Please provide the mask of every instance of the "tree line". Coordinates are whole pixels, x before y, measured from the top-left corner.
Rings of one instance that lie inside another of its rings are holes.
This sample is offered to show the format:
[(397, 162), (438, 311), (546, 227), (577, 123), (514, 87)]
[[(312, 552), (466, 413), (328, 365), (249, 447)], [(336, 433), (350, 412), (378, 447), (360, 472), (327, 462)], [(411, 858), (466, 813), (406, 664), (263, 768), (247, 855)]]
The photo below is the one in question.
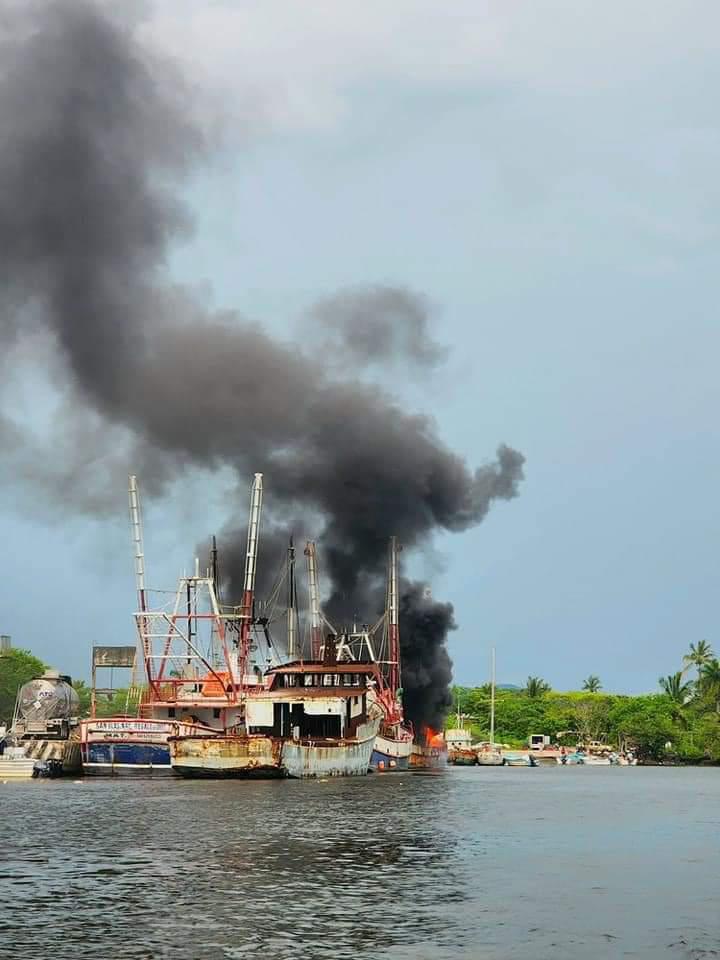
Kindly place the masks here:
[[(720, 663), (708, 641), (691, 644), (679, 671), (659, 678), (659, 692), (635, 696), (602, 692), (601, 678), (593, 674), (585, 680), (580, 691), (556, 693), (543, 678), (530, 676), (522, 689), (496, 689), (495, 740), (517, 747), (526, 745), (530, 734), (546, 734), (555, 742), (567, 745), (598, 740), (615, 747), (634, 749), (640, 757), (648, 760), (720, 763)], [(490, 684), (475, 688), (453, 687), (453, 704), (467, 719), (475, 740), (488, 739), (490, 726)], [(447, 726), (454, 726), (457, 720), (450, 714)]]

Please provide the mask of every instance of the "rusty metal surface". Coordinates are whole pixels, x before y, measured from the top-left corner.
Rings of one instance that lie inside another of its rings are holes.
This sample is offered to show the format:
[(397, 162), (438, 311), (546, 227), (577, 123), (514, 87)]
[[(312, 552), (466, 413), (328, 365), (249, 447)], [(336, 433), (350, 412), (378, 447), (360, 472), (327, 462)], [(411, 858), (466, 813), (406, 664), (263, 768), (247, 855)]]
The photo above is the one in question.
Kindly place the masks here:
[(357, 739), (333, 740), (315, 740), (285, 741), (282, 748), (282, 764), (290, 778), (302, 778), (349, 776), (363, 776), (367, 774), (375, 738), (380, 725), (379, 717), (359, 726)]
[(277, 772), (281, 765), (281, 741), (270, 737), (213, 736), (207, 737), (178, 737), (169, 739), (171, 763), (173, 770), (190, 775), (194, 770), (199, 775), (240, 775), (244, 772), (260, 771)]

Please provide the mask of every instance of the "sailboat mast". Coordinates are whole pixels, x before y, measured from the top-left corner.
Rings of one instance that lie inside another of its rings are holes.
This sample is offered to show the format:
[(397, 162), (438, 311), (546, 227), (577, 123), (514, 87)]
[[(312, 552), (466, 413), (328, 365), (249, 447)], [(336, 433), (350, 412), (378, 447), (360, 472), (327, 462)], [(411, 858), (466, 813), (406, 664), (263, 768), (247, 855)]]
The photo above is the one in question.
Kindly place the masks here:
[(495, 656), (495, 648), (493, 645), (491, 652), (491, 702), (490, 725), (490, 734), (491, 744), (494, 748), (495, 738), (495, 685), (496, 679), (495, 675), (496, 671)]

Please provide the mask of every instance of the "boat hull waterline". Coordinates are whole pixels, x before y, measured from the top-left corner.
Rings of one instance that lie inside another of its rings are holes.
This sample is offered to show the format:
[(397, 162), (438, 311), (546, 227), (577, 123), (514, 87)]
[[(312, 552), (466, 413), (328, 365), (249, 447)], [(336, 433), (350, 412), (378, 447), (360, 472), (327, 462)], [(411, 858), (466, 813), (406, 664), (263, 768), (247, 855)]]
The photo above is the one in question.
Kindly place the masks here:
[(380, 719), (361, 724), (354, 739), (286, 739), (267, 736), (241, 736), (169, 737), (172, 772), (187, 778), (229, 778), (240, 779), (263, 778), (321, 778), (341, 776), (362, 776), (368, 773), (373, 747)]
[(400, 772), (409, 770), (409, 762), (412, 749), (412, 737), (399, 739), (391, 738), (379, 733), (376, 737), (371, 754), (370, 763), (370, 770), (380, 772)]

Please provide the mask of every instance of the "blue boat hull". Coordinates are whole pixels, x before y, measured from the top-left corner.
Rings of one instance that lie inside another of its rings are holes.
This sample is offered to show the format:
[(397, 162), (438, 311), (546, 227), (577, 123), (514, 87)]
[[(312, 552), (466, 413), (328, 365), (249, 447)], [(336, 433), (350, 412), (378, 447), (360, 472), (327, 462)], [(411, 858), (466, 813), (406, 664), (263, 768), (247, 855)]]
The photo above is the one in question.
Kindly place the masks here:
[(121, 742), (93, 742), (83, 744), (82, 764), (84, 775), (107, 776), (166, 776), (172, 773), (169, 748), (168, 744)]
[(374, 771), (391, 772), (400, 772), (409, 770), (409, 756), (391, 756), (373, 748), (370, 761), (370, 769)]

